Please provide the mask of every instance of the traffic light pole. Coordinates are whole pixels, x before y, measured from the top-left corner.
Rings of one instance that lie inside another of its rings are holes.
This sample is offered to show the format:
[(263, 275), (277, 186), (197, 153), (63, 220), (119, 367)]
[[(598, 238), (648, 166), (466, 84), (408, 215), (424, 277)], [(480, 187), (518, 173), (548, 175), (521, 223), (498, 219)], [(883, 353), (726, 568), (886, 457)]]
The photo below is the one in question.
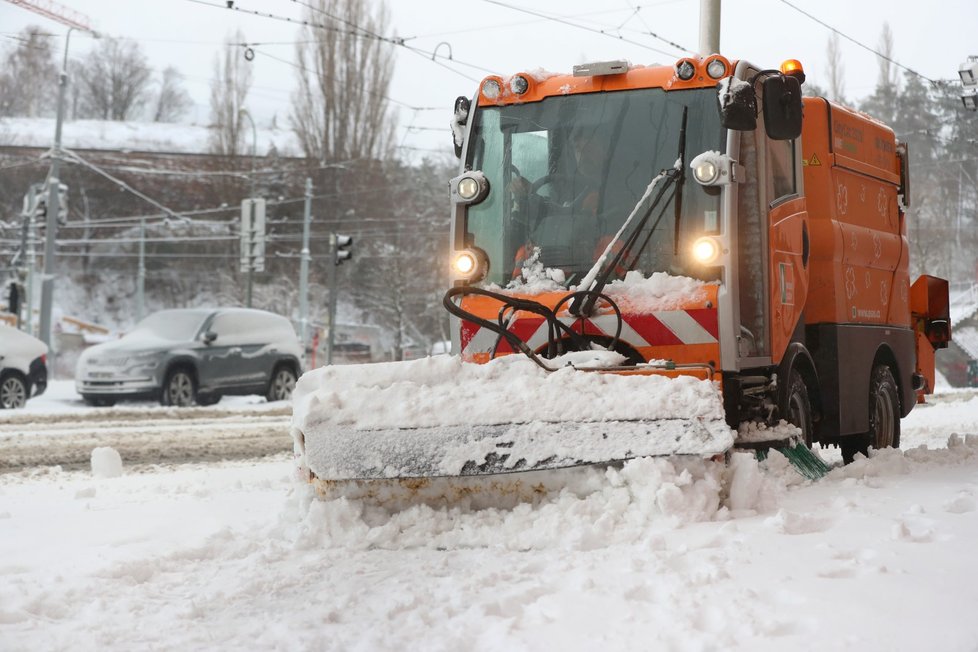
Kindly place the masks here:
[(334, 264), (330, 274), (329, 289), (329, 324), (326, 355), (326, 365), (332, 365), (333, 361), (333, 351), (335, 339), (336, 314), (337, 298), (337, 278), (339, 270), (339, 265), (337, 259), (337, 234), (331, 233), (329, 239), (329, 260)]
[(311, 216), (312, 182), (311, 178), (306, 178), (302, 244), (300, 259), (299, 295), (300, 329), (300, 335), (304, 355), (308, 344), (308, 315), (309, 311), (308, 300), (308, 281), (311, 258), (309, 245)]

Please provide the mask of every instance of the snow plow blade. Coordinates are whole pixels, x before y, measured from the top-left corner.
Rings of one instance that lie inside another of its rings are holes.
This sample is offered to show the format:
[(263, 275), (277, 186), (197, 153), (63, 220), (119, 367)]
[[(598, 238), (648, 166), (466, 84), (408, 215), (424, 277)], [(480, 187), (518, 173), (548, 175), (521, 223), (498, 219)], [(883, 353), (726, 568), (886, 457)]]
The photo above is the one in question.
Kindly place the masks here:
[(319, 479), (330, 481), (482, 476), (554, 469), (594, 464), (609, 464), (639, 457), (686, 455), (708, 458), (726, 452), (733, 445), (733, 431), (721, 420), (673, 418), (650, 421), (554, 422), (422, 428), (332, 431), (328, 437), (306, 438), (308, 459), (329, 461), (312, 470)]

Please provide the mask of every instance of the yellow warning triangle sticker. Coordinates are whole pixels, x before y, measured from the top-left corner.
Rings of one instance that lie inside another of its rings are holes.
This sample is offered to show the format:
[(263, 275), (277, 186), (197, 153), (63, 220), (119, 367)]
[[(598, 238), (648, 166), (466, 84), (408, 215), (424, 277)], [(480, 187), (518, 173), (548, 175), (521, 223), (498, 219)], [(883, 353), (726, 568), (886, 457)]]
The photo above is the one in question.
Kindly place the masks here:
[(811, 159), (806, 163), (810, 166), (820, 166), (821, 164), (820, 160), (819, 159), (816, 154), (813, 153)]

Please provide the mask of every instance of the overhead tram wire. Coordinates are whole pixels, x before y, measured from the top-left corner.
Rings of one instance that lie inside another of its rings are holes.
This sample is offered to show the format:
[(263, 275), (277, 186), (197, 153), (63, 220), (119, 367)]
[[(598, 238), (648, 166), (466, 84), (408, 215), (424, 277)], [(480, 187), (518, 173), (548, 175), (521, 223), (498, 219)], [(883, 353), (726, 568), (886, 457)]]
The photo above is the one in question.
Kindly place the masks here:
[[(644, 43), (632, 40), (605, 30), (590, 27), (516, 6), (497, 0), (482, 0), (485, 2), (549, 20), (555, 22), (612, 38), (670, 57), (675, 57), (675, 54), (649, 46)], [(664, 43), (685, 53), (693, 53), (693, 51), (650, 31), (648, 35)]]
[(820, 19), (786, 0), (779, 0), (779, 1), (833, 32), (862, 48), (898, 67), (928, 82), (933, 86), (940, 87), (942, 83), (941, 80), (934, 80), (883, 54), (871, 47), (864, 44), (852, 37), (844, 33)]
[[(471, 81), (478, 81), (451, 67), (437, 60), (437, 54), (406, 45), (406, 38), (385, 36), (371, 32), (352, 22), (339, 18), (332, 17), (351, 26), (347, 29), (323, 24), (317, 22), (293, 18), (256, 10), (246, 9), (235, 5), (229, 6), (216, 4), (202, 0), (185, 0), (189, 2), (218, 9), (236, 11), (257, 16), (304, 26), (340, 33), (345, 33), (355, 37), (383, 41), (395, 46), (399, 46), (431, 59), (435, 64), (445, 68)], [(451, 62), (461, 65), (486, 70), (476, 65), (451, 58)]]

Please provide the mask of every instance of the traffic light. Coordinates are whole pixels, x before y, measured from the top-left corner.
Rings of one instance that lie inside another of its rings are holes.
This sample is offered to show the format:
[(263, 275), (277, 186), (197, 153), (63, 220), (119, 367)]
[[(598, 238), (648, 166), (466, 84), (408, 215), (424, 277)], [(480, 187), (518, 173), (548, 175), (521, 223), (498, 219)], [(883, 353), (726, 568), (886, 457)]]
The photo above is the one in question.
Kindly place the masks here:
[(17, 282), (10, 282), (8, 289), (8, 312), (18, 316), (20, 309), (21, 289)]
[(335, 265), (341, 265), (344, 261), (352, 260), (352, 253), (351, 249), (353, 242), (353, 237), (351, 236), (334, 234), (335, 249), (335, 256), (334, 261)]

